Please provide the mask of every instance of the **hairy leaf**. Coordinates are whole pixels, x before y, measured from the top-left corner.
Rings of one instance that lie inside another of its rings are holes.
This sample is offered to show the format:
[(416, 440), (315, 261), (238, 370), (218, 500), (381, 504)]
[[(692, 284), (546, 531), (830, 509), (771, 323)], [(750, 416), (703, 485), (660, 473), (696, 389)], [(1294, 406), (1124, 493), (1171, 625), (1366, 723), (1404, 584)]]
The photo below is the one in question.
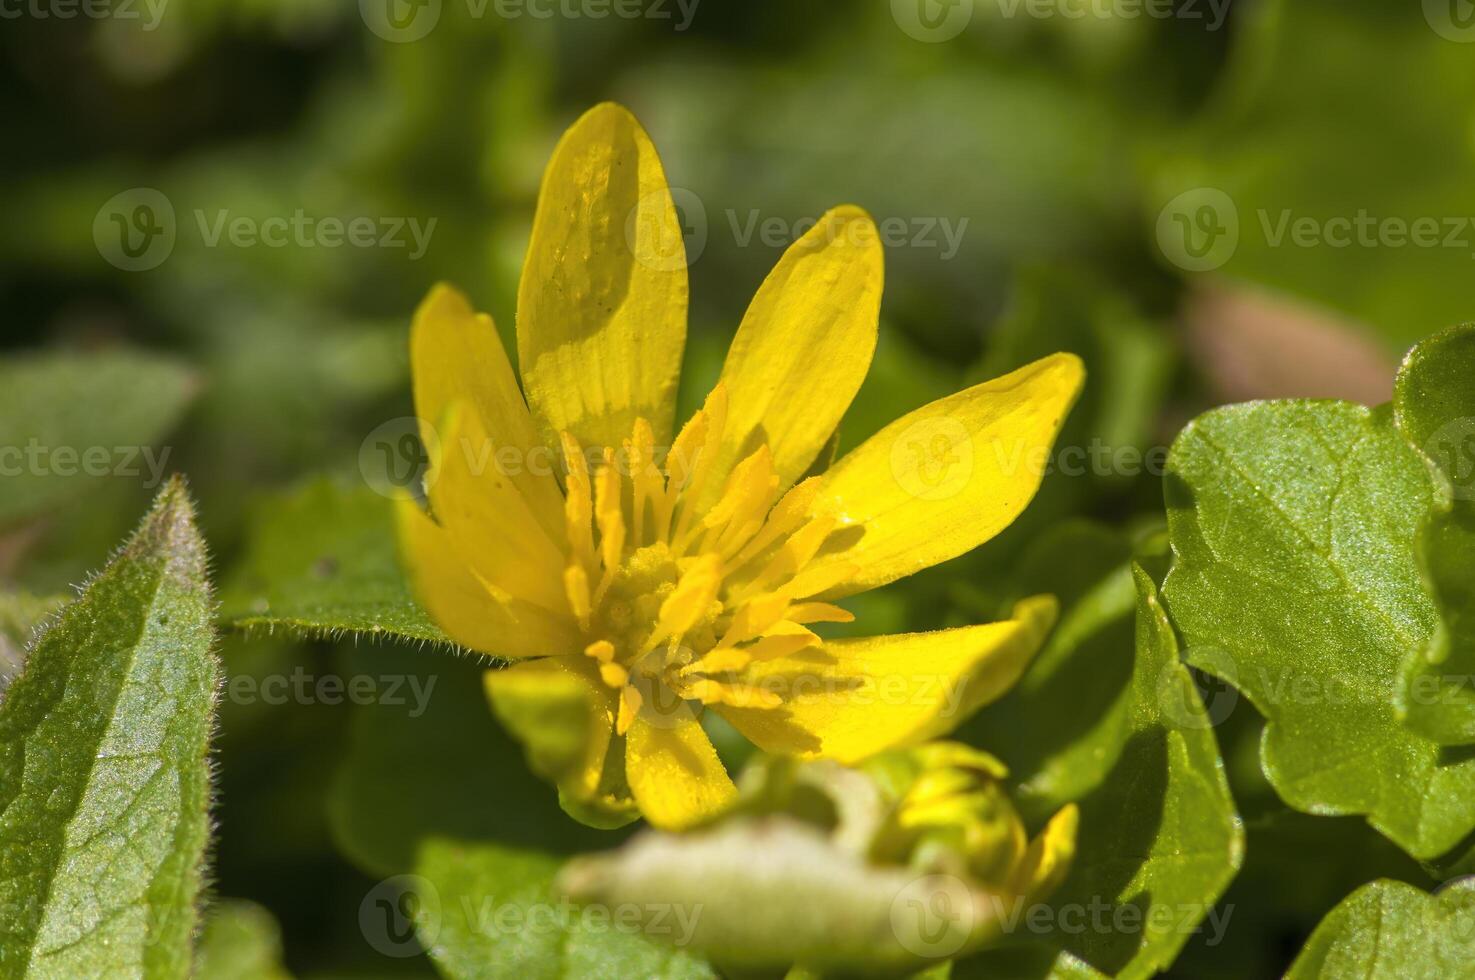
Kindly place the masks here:
[(64, 597), (39, 597), (23, 592), (0, 593), (0, 697), (23, 668), (28, 649), (33, 640), (33, 635), (41, 623), (64, 603)]
[(217, 675), (204, 551), (184, 485), (176, 480), (165, 488), (133, 537), (36, 642), (24, 672), (13, 684), (0, 711), (0, 975), (69, 979), (96, 976), (186, 977), (208, 827), (209, 776), (206, 761)]
[(443, 643), (450, 642), (413, 598), (398, 559), (392, 502), (364, 486), (347, 486), (322, 478), (292, 493), (267, 499), (258, 506), (245, 558), (229, 577), (223, 590), (223, 619), (234, 627), (250, 630), (283, 630), (314, 635), (351, 633)]

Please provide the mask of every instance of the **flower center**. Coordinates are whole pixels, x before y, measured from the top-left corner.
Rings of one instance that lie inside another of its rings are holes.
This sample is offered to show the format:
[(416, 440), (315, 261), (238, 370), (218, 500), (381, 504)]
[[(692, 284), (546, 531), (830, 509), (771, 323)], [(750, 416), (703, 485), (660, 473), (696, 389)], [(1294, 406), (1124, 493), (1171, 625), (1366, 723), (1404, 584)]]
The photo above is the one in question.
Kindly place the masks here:
[(820, 642), (807, 623), (849, 621), (850, 613), (829, 604), (804, 600), (836, 584), (851, 572), (844, 566), (810, 567), (837, 520), (814, 511), (819, 482), (807, 479), (783, 493), (766, 445), (733, 466), (719, 486), (717, 469), (726, 409), (726, 394), (720, 383), (674, 441), (664, 460), (658, 460), (650, 424), (641, 418), (619, 452), (607, 447), (593, 462), (570, 433), (561, 434), (568, 475), (565, 515), (569, 552), (564, 578), (567, 597), (603, 683), (620, 693), (616, 729), (622, 735), (639, 713), (685, 711), (694, 703), (776, 708), (779, 696), (754, 681), (750, 666), (784, 656)]

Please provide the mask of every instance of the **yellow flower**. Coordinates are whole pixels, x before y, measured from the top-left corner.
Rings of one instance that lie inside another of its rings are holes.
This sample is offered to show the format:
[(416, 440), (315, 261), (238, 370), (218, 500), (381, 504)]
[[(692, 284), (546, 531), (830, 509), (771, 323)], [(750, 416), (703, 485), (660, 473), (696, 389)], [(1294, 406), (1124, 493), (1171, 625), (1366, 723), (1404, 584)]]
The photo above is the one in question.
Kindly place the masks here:
[(883, 266), (878, 234), (867, 214), (852, 206), (833, 209), (785, 253), (744, 315), (716, 388), (672, 439), (674, 400), (685, 337), (688, 286), (680, 225), (656, 150), (628, 110), (604, 103), (585, 114), (560, 140), (544, 178), (518, 295), (517, 335), (521, 389), (492, 322), (450, 287), (436, 286), (416, 313), (411, 344), (417, 415), (438, 432), (440, 449), (427, 476), (428, 515), (410, 500), (400, 506), (401, 541), (419, 596), (449, 637), (471, 649), (516, 661), (486, 675), (492, 703), (505, 724), (525, 741), (533, 767), (557, 782), (565, 808), (588, 822), (618, 824), (639, 813), (663, 828), (685, 827), (728, 802), (735, 789), (698, 720), (709, 706), (765, 751), (852, 761), (943, 733), (1013, 684), (1054, 619), (1049, 598), (1026, 600), (1006, 622), (927, 633), (825, 642), (809, 627), (853, 618), (831, 600), (870, 589), (968, 551), (1009, 525), (1036, 492), (1049, 448), (1083, 381), (1079, 359), (1060, 353), (921, 408), (887, 427), (816, 477), (806, 478), (862, 382), (876, 343)]

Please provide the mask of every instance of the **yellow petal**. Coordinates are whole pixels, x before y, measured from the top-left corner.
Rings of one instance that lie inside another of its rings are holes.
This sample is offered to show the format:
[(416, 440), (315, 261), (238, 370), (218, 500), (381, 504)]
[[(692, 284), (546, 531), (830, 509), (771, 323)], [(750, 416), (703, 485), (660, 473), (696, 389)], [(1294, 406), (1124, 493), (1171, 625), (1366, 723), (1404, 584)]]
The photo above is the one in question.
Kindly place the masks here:
[(735, 797), (736, 789), (699, 722), (692, 716), (663, 715), (654, 723), (642, 717), (636, 718), (626, 737), (626, 760), (627, 780), (642, 813), (653, 826), (668, 830), (683, 829), (720, 809)]
[(785, 252), (758, 290), (734, 338), (720, 378), (728, 388), (731, 406), (718, 459), (716, 486), (736, 463), (767, 443), (783, 488), (803, 475), (839, 423), (867, 373), (875, 349), (884, 263), (878, 234), (869, 216), (858, 207), (844, 206), (832, 210)]
[(1084, 368), (1073, 354), (1054, 354), (1004, 376), (936, 401), (892, 423), (838, 462), (823, 476), (824, 486), (814, 506), (817, 513), (834, 513), (842, 524), (805, 575), (816, 576), (829, 567), (849, 562), (857, 571), (825, 594), (830, 598), (873, 588), (971, 550), (1007, 527), (1032, 499), (1043, 477), (1048, 454), (1084, 379)]
[(557, 446), (557, 432), (569, 430), (586, 446), (619, 447), (639, 416), (651, 421), (657, 445), (669, 445), (678, 372), (686, 336), (687, 276), (681, 228), (660, 161), (648, 136), (627, 109), (607, 102), (591, 109), (564, 134), (553, 154), (543, 180), (518, 294), (518, 346), (524, 386), (544, 443)]
[(570, 609), (563, 585), (564, 549), (542, 527), (511, 477), (501, 471), (490, 456), (493, 444), (478, 415), (466, 402), (458, 402), (443, 416), (441, 445), (427, 480), (428, 494), (435, 517), (445, 529), (452, 546), (483, 581), (502, 591), (561, 615)]
[(484, 677), (486, 693), (500, 721), (525, 747), (531, 769), (556, 783), (565, 794), (584, 803), (593, 799), (598, 792), (611, 739), (613, 720), (613, 693), (590, 680), (586, 674), (569, 667), (564, 657), (520, 662), (507, 669), (487, 671)]
[(779, 694), (783, 707), (768, 711), (723, 707), (717, 710), (764, 751), (810, 757), (825, 756), (848, 764), (893, 747), (915, 744), (950, 731), (980, 707), (1004, 694), (1022, 674), (1053, 623), (1057, 604), (1048, 596), (1020, 601), (1009, 621), (933, 632), (835, 641), (773, 660), (754, 663), (739, 679)]
[(540, 440), (491, 317), (475, 313), (463, 295), (447, 285), (436, 285), (415, 313), (411, 339), (411, 355), (415, 406), (422, 423), (439, 424), (453, 404), (464, 403), (470, 405), (490, 443), (476, 449), (499, 474), (506, 476), (521, 494), (538, 523), (554, 541), (561, 541), (564, 503), (555, 478), (557, 458)]
[(441, 629), (455, 642), (473, 650), (509, 658), (519, 658), (565, 653), (579, 648), (579, 635), (573, 621), (493, 588), (478, 577), (453, 546), (450, 535), (430, 519), (412, 499), (402, 498), (396, 506), (402, 556), (417, 597)]
[(1069, 804), (1054, 815), (1041, 832), (1030, 844), (1014, 874), (1014, 892), (1029, 901), (1043, 901), (1065, 879), (1075, 854), (1079, 814), (1076, 804)]

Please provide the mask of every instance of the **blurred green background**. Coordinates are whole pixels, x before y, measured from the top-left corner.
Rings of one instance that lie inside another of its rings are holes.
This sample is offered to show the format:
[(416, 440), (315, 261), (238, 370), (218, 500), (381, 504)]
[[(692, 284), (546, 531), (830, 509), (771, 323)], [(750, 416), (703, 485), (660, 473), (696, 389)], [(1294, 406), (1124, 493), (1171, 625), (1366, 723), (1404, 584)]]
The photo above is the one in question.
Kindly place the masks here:
[[(1475, 24), (1463, 0), (1394, 5), (1374, 0), (952, 0), (645, 0), (613, 7), (599, 0), (159, 0), (76, 9), (63, 0), (25, 0), (0, 7), (0, 113), (7, 135), (0, 185), (0, 399), (30, 422), (7, 445), (44, 431), (107, 447), (143, 437), (190, 479), (222, 581), (239, 567), (260, 502), (325, 472), (362, 491), (361, 450), (376, 427), (411, 413), (406, 352), (408, 313), (438, 279), (463, 287), (510, 338), (516, 286), (541, 170), (560, 132), (590, 104), (612, 98), (634, 109), (661, 151), (688, 233), (693, 298), (683, 405), (703, 397), (750, 295), (803, 222), (844, 201), (868, 208), (888, 235), (882, 333), (872, 374), (841, 430), (841, 451), (915, 406), (1059, 348), (1085, 356), (1091, 380), (1061, 444), (1074, 449), (1020, 523), (976, 553), (863, 600), (866, 633), (996, 616), (1031, 541), (1062, 522), (1085, 519), (1136, 527), (1161, 519), (1161, 487), (1153, 461), (1188, 417), (1217, 402), (1295, 394), (1385, 401), (1396, 361), (1409, 344), (1475, 310)], [(426, 973), (425, 959), (380, 956), (361, 935), (359, 905), (381, 870), (355, 841), (353, 779), (402, 779), (411, 757), (364, 756), (385, 734), (356, 706), (236, 704), (222, 704), (216, 892), (262, 902), (282, 923), (288, 966), (311, 975)], [(1297, 823), (1283, 829), (1252, 762), (1256, 723), (1243, 712), (1221, 733), (1252, 838), (1228, 949), (1189, 949), (1184, 975), (1248, 975), (1281, 967), (1322, 912), (1353, 884), (1330, 869), (1299, 869), (1294, 903), (1258, 871), (1295, 865)], [(138, 518), (152, 490), (146, 475), (49, 480), (40, 492), (7, 474), (0, 484), (0, 584), (44, 596), (81, 581)], [(275, 637), (224, 642), (229, 674), (378, 672), (382, 660), (475, 688), (475, 669), (434, 652)], [(442, 746), (465, 790), (496, 814), (548, 806), (548, 789), (525, 776), (517, 752), (488, 718)], [(300, 216), (318, 235), (280, 246), (213, 233), (238, 218), (255, 227)], [(1346, 845), (1419, 881), (1359, 824)], [(334, 245), (323, 219), (372, 222), (368, 240)], [(54, 359), (51, 382), (25, 390), (10, 369)], [(507, 822), (506, 836), (549, 834), (530, 817)], [(570, 830), (557, 847), (589, 846), (591, 836)]]

